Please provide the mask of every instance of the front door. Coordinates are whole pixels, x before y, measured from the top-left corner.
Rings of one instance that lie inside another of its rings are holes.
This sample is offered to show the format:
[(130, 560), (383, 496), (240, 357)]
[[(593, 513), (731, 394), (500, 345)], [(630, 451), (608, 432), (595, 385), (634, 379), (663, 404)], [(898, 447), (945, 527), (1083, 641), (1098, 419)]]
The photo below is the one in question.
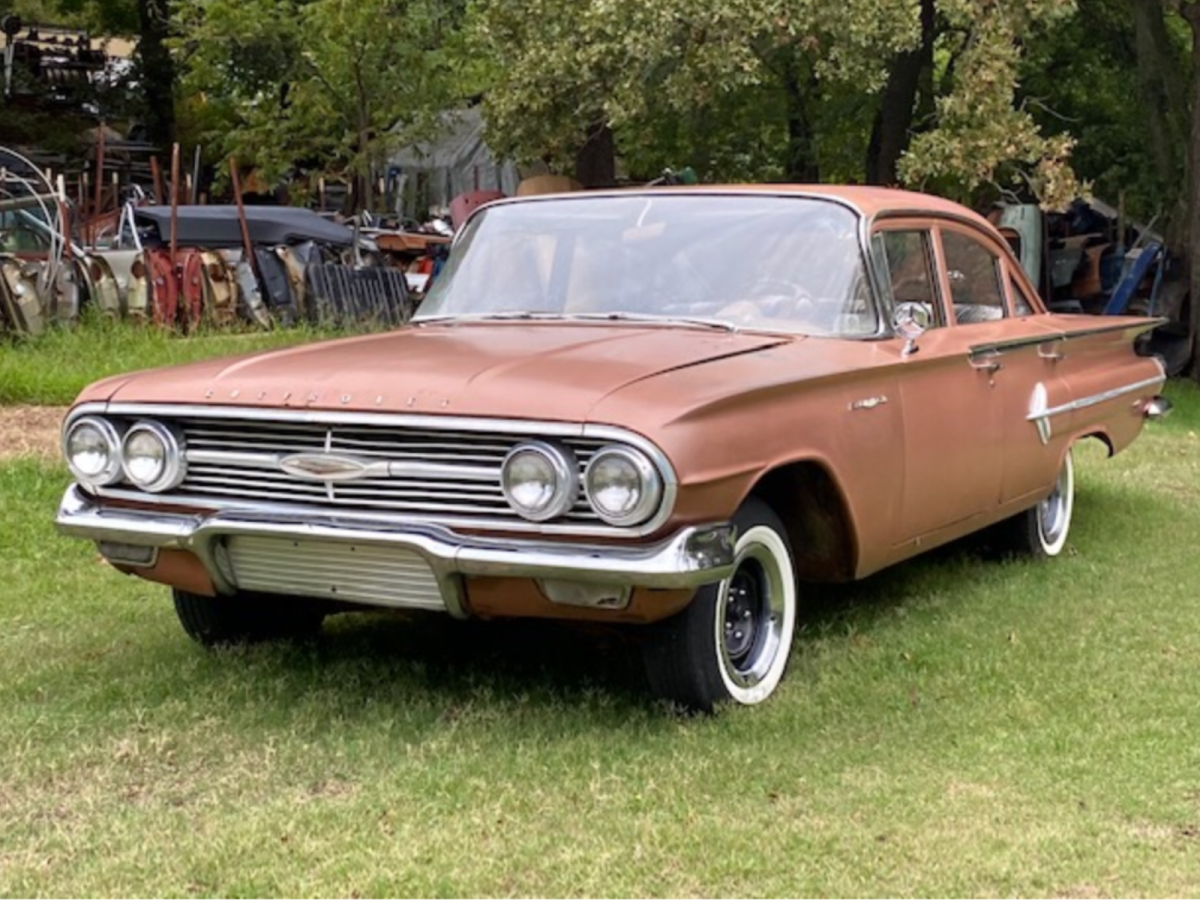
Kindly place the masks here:
[(898, 376), (903, 414), (904, 479), (896, 544), (933, 542), (941, 531), (969, 531), (969, 523), (991, 514), (1000, 503), (1006, 467), (1006, 432), (1020, 423), (1009, 422), (1015, 412), (1027, 408), (1031, 374), (1024, 358), (1036, 350), (1005, 350), (1005, 340), (1025, 331), (1037, 332), (1041, 326), (1023, 319), (1008, 301), (1000, 252), (974, 230), (949, 223), (931, 227), (889, 222), (877, 236), (876, 251), (886, 254), (893, 302), (926, 303), (932, 314), (931, 327), (917, 342), (916, 351), (904, 357)]

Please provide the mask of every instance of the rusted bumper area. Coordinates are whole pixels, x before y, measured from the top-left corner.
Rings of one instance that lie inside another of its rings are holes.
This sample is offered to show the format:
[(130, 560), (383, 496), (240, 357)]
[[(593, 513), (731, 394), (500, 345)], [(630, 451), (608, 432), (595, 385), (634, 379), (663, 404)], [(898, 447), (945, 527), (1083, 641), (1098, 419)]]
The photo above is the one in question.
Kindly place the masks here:
[(198, 557), (219, 593), (249, 590), (300, 596), (312, 596), (380, 606), (433, 609), (465, 617), (463, 577), (478, 576), (522, 578), (573, 585), (683, 589), (718, 581), (732, 573), (735, 535), (730, 523), (686, 527), (660, 542), (633, 547), (465, 536), (437, 526), (320, 516), (289, 516), (250, 510), (192, 514), (105, 506), (74, 484), (65, 493), (55, 521), (61, 534), (95, 540), (106, 559), (126, 570), (156, 566), (161, 550), (184, 550)]

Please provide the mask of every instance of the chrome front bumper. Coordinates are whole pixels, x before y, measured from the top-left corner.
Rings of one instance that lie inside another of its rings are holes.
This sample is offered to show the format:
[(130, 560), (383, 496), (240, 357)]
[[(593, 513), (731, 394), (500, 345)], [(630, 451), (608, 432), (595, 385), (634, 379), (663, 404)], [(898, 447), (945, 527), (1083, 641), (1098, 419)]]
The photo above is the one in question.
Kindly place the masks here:
[[(361, 576), (354, 570), (391, 550), (423, 561), (435, 581), (434, 602), (401, 602), (382, 604), (442, 609), (456, 616), (465, 617), (462, 576), (487, 576), (561, 580), (606, 585), (658, 588), (693, 588), (726, 578), (733, 570), (735, 534), (730, 523), (686, 527), (661, 542), (633, 547), (508, 538), (503, 540), (461, 535), (439, 526), (390, 523), (386, 520), (351, 520), (334, 516), (291, 516), (225, 509), (205, 515), (105, 506), (74, 484), (65, 493), (56, 518), (56, 527), (65, 535), (90, 539), (104, 545), (191, 551), (200, 559), (219, 592), (234, 593), (245, 583), (229, 551), (230, 541), (267, 542), (298, 547), (298, 563), (312, 558), (312, 551), (335, 550), (324, 557), (332, 565), (346, 564), (345, 578), (352, 584)], [(394, 576), (391, 570), (378, 569), (374, 574), (375, 584)], [(270, 555), (258, 554), (257, 566), (270, 565)], [(365, 552), (359, 557), (348, 556), (346, 552), (361, 547)], [(350, 590), (345, 599), (363, 601)]]

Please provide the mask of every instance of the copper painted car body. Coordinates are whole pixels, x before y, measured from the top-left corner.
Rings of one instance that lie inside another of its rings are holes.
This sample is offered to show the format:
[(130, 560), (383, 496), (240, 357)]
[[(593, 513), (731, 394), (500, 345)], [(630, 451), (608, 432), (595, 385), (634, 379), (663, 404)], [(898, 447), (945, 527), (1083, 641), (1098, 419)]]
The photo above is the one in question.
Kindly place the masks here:
[(997, 525), (1018, 550), (1053, 557), (1065, 546), (1074, 496), (1070, 447), (1088, 436), (1119, 452), (1164, 408), (1162, 365), (1134, 348), (1156, 319), (1049, 315), (998, 232), (971, 211), (937, 198), (885, 189), (775, 186), (576, 194), (498, 202), (476, 212), (456, 240), (450, 263), (411, 325), (397, 331), (106, 379), (85, 390), (65, 422), (64, 447), (80, 482), (67, 490), (57, 520), (61, 532), (93, 539), (118, 569), (171, 585), (185, 629), (204, 643), (277, 632), (289, 622), (318, 623), (327, 603), (437, 609), (460, 617), (542, 616), (641, 624), (650, 683), (662, 695), (690, 706), (760, 702), (779, 685), (795, 628), (797, 582), (856, 579), (986, 526)]

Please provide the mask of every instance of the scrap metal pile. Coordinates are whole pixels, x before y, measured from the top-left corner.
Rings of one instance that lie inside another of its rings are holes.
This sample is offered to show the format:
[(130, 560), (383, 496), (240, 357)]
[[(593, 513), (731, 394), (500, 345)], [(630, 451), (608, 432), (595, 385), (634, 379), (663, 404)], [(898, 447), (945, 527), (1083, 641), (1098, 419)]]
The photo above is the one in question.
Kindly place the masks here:
[(61, 179), (55, 185), (27, 159), (11, 151), (0, 149), (0, 334), (37, 335), (52, 324), (72, 325), (89, 305), (114, 318), (128, 318), (189, 332), (203, 326), (227, 326), (239, 321), (266, 328), (307, 323), (336, 327), (363, 324), (394, 326), (407, 321), (415, 308), (402, 268), (384, 264), (389, 256), (352, 229), (303, 208), (125, 204), (107, 239), (89, 247), (73, 238), (70, 207)]

